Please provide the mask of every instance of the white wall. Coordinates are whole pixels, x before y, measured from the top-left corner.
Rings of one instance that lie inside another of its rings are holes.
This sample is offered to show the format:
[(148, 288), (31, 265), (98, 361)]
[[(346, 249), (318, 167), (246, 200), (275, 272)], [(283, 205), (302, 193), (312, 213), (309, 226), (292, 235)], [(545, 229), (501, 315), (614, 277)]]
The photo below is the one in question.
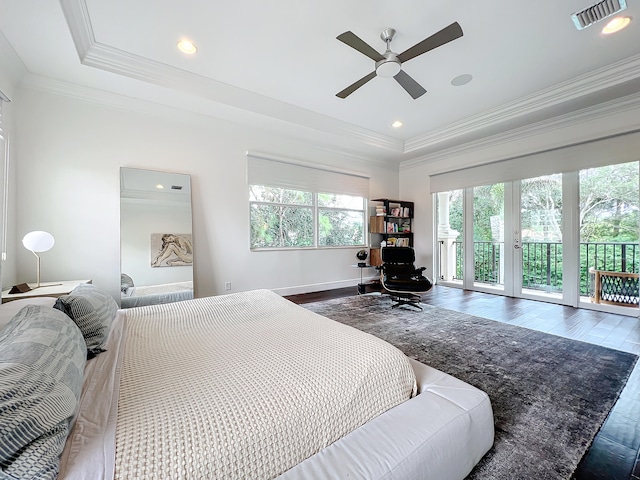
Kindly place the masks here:
[[(6, 193), (7, 203), (7, 213), (6, 226), (7, 230), (6, 243), (6, 247), (7, 251), (15, 251), (17, 239), (12, 234), (16, 228), (16, 171), (9, 159), (4, 160), (9, 162), (7, 176), (7, 189)], [(15, 102), (5, 102), (3, 105), (3, 115), (2, 121), (6, 147), (5, 152), (13, 147), (14, 113)], [(10, 256), (5, 260), (0, 260), (0, 286), (3, 290), (17, 283), (16, 278), (16, 270), (17, 266), (14, 258)], [(2, 208), (5, 195), (4, 167), (0, 161), (0, 206)], [(4, 235), (4, 222), (0, 222), (0, 235)], [(0, 84), (0, 88), (4, 92), (8, 91), (3, 88), (4, 84)], [(1, 141), (0, 148), (4, 148)]]
[[(294, 293), (357, 284), (359, 272), (353, 266), (356, 249), (321, 249), (309, 251), (253, 252), (249, 251), (249, 215), (245, 151), (252, 150), (347, 169), (371, 176), (370, 197), (398, 197), (398, 168), (375, 166), (263, 131), (204, 117), (174, 120), (165, 115), (148, 115), (99, 105), (40, 91), (21, 89), (15, 99), (14, 165), (16, 169), (17, 219), (13, 237), (20, 238), (27, 232), (37, 229), (50, 231), (56, 239), (55, 248), (42, 254), (42, 281), (90, 278), (118, 298), (120, 261), (119, 238), (119, 167), (124, 166), (191, 174), (192, 183), (195, 287), (196, 297), (224, 293), (224, 282), (231, 282), (233, 291), (261, 288), (281, 289), (281, 293)], [(9, 253), (17, 259), (16, 282), (33, 281), (35, 276), (34, 256), (21, 247)]]
[(435, 241), (433, 223), (433, 206), (429, 180), (428, 169), (422, 168), (414, 168), (411, 175), (400, 175), (400, 197), (404, 200), (414, 202), (414, 218), (412, 223), (412, 227), (414, 232), (414, 246), (416, 258), (415, 265), (421, 267), (426, 267), (425, 275), (433, 281), (435, 272), (433, 246)]

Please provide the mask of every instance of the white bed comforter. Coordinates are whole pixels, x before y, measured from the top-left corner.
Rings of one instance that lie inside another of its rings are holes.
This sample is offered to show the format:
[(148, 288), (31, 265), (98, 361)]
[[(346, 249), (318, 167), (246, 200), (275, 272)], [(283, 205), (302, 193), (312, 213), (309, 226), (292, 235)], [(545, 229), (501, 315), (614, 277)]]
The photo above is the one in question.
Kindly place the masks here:
[(412, 367), (403, 353), (384, 341), (296, 306), (266, 289), (217, 297), (211, 297), (165, 305), (136, 308), (126, 311), (127, 337), (123, 360), (117, 418), (115, 479), (150, 478), (274, 478), (378, 415), (415, 395), (416, 383)]

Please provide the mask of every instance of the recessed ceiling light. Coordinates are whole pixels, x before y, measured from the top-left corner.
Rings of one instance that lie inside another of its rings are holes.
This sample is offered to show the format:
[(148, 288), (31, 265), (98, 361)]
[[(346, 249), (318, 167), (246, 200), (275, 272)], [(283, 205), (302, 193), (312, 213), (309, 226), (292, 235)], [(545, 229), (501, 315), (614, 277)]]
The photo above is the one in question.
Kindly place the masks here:
[(156, 188), (159, 189), (163, 189), (165, 188), (164, 185), (160, 184), (156, 185)]
[(472, 75), (468, 74), (461, 74), (451, 80), (451, 85), (456, 86), (460, 86), (464, 85), (468, 83), (473, 79)]
[(615, 33), (621, 30), (629, 25), (631, 18), (629, 17), (625, 17), (619, 16), (621, 17), (616, 17), (611, 20), (607, 24), (602, 30), (602, 34), (610, 34)]
[(196, 53), (197, 51), (197, 47), (189, 40), (184, 39), (186, 40), (182, 40), (177, 43), (178, 49), (184, 53), (187, 54), (191, 55)]
[(400, 128), (404, 124), (400, 121), (397, 120), (392, 123), (392, 127), (396, 128)]

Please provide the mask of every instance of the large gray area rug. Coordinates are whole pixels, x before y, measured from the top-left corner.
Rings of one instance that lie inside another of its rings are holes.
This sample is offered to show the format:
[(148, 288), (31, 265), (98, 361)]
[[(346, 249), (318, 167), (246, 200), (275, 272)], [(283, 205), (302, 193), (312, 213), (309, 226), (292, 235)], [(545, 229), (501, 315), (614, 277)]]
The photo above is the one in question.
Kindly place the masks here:
[(410, 357), (445, 372), (485, 391), (490, 397), (494, 413), (496, 434), (494, 446), (475, 468), (468, 478), (481, 480), (494, 479), (566, 479), (570, 477), (619, 395), (637, 360), (635, 355), (466, 314), (425, 305), (423, 312), (401, 308), (392, 310), (389, 297), (364, 295), (304, 304), (305, 308), (374, 335), (391, 343)]

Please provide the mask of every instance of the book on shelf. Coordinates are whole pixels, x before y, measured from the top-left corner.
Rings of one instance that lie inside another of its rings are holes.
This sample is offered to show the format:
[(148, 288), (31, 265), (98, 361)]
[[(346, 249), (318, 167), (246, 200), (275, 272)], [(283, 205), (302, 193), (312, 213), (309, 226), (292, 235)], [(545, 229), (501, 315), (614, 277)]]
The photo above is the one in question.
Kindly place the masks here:
[(410, 245), (409, 238), (404, 238), (390, 237), (385, 240), (387, 241), (382, 241), (380, 245), (382, 247), (409, 247)]
[(402, 217), (410, 217), (410, 208), (408, 207), (404, 207), (402, 210)]
[(409, 238), (405, 237), (406, 238), (400, 238), (396, 239), (395, 246), (400, 247), (408, 247), (409, 245)]
[(376, 206), (376, 216), (386, 216), (386, 207), (384, 206)]

